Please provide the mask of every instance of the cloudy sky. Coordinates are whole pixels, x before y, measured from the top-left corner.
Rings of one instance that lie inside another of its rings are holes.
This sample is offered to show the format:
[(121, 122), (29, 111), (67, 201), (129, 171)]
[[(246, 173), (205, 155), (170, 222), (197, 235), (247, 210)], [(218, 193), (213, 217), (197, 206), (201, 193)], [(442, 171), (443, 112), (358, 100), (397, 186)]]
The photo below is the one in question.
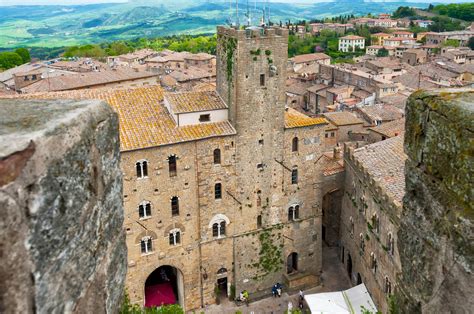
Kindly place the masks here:
[[(64, 5), (83, 4), (104, 3), (108, 3), (127, 2), (127, 0), (0, 0), (0, 6), (17, 5), (36, 5), (57, 4)], [(311, 3), (329, 1), (327, 0), (269, 0), (272, 2), (300, 3)], [(433, 0), (433, 2), (447, 2), (451, 3), (460, 2), (465, 2), (470, 0), (453, 1), (449, 0)], [(164, 3), (169, 2), (174, 0), (154, 0), (158, 3)], [(414, 2), (430, 2), (430, 0), (414, 0)], [(259, 0), (257, 1), (263, 1)]]

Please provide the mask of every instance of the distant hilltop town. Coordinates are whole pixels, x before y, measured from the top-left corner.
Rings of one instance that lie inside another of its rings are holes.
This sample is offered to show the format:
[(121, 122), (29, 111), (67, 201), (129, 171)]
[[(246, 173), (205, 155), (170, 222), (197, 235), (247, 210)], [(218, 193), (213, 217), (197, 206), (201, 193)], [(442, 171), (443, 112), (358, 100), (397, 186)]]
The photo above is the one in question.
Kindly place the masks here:
[[(27, 62), (0, 73), (0, 112), (10, 112), (0, 118), (0, 177), (0, 204), (20, 217), (7, 230), (22, 240), (4, 244), (12, 252), (5, 265), (14, 265), (20, 255), (26, 275), (0, 268), (8, 283), (0, 293), (10, 296), (0, 306), (5, 312), (28, 311), (13, 283), (22, 287), (38, 312), (86, 312), (97, 307), (108, 313), (118, 312), (125, 286), (127, 302), (140, 308), (176, 304), (183, 310), (216, 313), (241, 311), (244, 302), (255, 313), (267, 307), (281, 313), (295, 305), (317, 313), (319, 303), (309, 296), (360, 287), (340, 299), (349, 305), (363, 298), (372, 313), (463, 313), (473, 308), (472, 204), (472, 127), (474, 104), (474, 24), (463, 30), (444, 32), (416, 31), (429, 27), (432, 20), (411, 20), (380, 13), (377, 17), (349, 18), (342, 22), (302, 23), (298, 25), (218, 26), (215, 53), (144, 49), (100, 58), (76, 57)], [(288, 57), (294, 43), (311, 44), (311, 52)], [(283, 298), (269, 303), (270, 296)]]

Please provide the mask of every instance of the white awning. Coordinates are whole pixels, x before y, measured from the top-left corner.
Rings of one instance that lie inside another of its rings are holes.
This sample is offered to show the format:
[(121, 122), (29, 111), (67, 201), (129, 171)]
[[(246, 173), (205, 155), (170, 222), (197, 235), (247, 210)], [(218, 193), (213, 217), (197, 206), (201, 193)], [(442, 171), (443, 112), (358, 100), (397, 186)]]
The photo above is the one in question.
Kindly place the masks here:
[(325, 313), (342, 314), (351, 314), (362, 313), (362, 307), (372, 312), (376, 313), (377, 311), (372, 299), (364, 284), (361, 284), (345, 291), (336, 292), (322, 293), (306, 295), (304, 298), (312, 314), (321, 314)]

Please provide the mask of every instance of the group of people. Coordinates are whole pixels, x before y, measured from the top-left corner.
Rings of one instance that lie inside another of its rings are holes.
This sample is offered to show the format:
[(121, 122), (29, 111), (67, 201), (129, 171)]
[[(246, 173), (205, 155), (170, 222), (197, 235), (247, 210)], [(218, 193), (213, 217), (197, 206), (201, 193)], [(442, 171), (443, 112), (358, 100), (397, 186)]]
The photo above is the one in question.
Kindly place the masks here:
[[(272, 296), (276, 298), (277, 297), (281, 297), (282, 291), (282, 286), (280, 283), (276, 283), (272, 288)], [(248, 307), (249, 301), (249, 294), (247, 290), (244, 290), (240, 292), (239, 297), (236, 301), (244, 302)], [(304, 293), (301, 289), (299, 292), (299, 300), (298, 307), (303, 310), (304, 305), (303, 300), (304, 302)], [(288, 303), (288, 311), (291, 312), (293, 308), (293, 304), (290, 300)]]
[(272, 296), (276, 298), (277, 297), (281, 297), (282, 287), (280, 283), (276, 283), (272, 288)]

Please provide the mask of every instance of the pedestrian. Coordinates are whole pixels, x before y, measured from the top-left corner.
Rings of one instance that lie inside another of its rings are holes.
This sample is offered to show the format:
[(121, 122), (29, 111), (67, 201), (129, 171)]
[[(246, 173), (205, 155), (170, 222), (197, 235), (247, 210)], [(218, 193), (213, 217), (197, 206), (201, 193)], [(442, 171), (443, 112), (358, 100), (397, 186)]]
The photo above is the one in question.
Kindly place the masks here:
[(280, 283), (277, 283), (276, 285), (278, 297), (281, 297), (282, 289), (282, 287)]
[(293, 305), (291, 301), (289, 301), (288, 304), (288, 313), (291, 313), (293, 308)]
[(276, 298), (277, 296), (277, 292), (278, 294), (277, 289), (277, 285), (275, 284), (272, 288), (272, 296)]
[(299, 290), (299, 294), (300, 300), (303, 300), (304, 298), (304, 292), (301, 290)]

